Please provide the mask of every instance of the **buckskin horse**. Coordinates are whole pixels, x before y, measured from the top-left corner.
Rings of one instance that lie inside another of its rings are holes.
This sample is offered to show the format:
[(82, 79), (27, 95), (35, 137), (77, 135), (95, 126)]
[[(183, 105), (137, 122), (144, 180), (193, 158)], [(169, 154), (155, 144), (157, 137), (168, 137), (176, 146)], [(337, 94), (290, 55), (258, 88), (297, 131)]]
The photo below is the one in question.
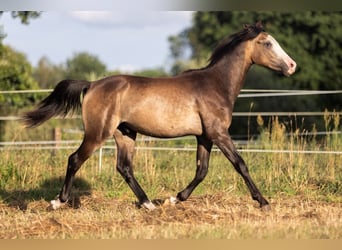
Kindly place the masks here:
[(231, 123), (234, 104), (241, 89), (247, 72), (253, 64), (261, 65), (275, 71), (280, 71), (286, 76), (292, 75), (296, 68), (296, 62), (288, 56), (273, 37), (264, 31), (263, 25), (259, 22), (254, 25), (245, 25), (241, 31), (229, 36), (221, 41), (213, 51), (208, 64), (203, 68), (186, 71), (174, 77), (152, 78), (127, 75), (117, 75), (90, 82), (82, 80), (62, 80), (55, 88), (51, 94), (41, 101), (36, 110), (25, 113), (22, 118), (27, 127), (34, 127), (57, 115), (66, 115), (71, 111), (81, 108), (82, 112), (84, 131), (84, 138), (79, 148), (69, 156), (65, 180), (59, 195), (49, 204), (53, 209), (57, 209), (68, 201), (74, 177), (81, 166), (91, 155), (107, 138), (114, 137), (117, 148), (117, 169), (137, 197), (140, 206), (151, 210), (156, 207), (150, 200), (134, 176), (132, 165), (133, 161), (134, 149), (137, 133), (160, 138), (169, 138), (193, 135), (197, 138), (196, 174), (194, 178), (185, 189), (178, 193), (176, 197), (169, 199), (174, 203), (187, 200), (190, 195), (196, 187), (204, 179), (208, 172), (210, 152), (214, 143), (220, 149), (244, 180), (251, 194), (252, 198), (258, 202), (262, 210), (269, 210), (270, 206), (268, 201), (263, 197), (251, 178), (247, 166), (235, 147), (228, 131)]

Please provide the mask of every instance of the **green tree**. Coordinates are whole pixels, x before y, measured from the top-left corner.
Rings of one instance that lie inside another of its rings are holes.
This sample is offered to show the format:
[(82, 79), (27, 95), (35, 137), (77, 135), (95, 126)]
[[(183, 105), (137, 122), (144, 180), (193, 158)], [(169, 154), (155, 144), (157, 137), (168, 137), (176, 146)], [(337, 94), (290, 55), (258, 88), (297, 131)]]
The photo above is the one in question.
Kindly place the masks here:
[[(16, 51), (12, 48), (8, 46), (3, 45), (2, 42), (6, 36), (1, 29), (0, 32), (0, 90), (18, 90), (31, 89), (38, 88), (37, 82), (32, 78), (32, 68), (30, 64), (27, 60), (25, 55), (21, 53)], [(23, 97), (22, 95), (0, 95), (0, 112), (3, 114), (9, 114), (10, 110), (26, 105), (31, 102), (35, 100), (35, 95), (31, 95)], [(30, 19), (39, 17), (41, 12), (19, 11), (12, 11), (11, 14), (13, 18), (19, 18), (22, 24), (28, 24)], [(0, 18), (4, 12), (0, 10)]]
[(76, 53), (72, 58), (68, 59), (66, 63), (65, 78), (78, 80), (83, 79), (94, 80), (101, 77), (105, 76), (107, 71), (106, 68), (105, 64), (100, 61), (97, 56), (89, 54), (90, 53), (84, 52), (80, 52), (82, 53)]
[[(33, 79), (32, 74), (32, 68), (30, 64), (27, 60), (24, 54), (16, 51), (8, 46), (0, 45), (0, 90), (16, 90), (37, 89), (39, 88), (37, 82)], [(19, 108), (24, 106), (35, 101), (35, 96), (33, 95), (25, 96), (24, 99), (22, 95), (16, 94), (12, 94), (10, 95), (0, 95), (0, 105), (1, 113), (4, 113), (14, 107)]]
[[(0, 90), (16, 90), (33, 89), (38, 88), (38, 84), (32, 77), (32, 68), (30, 64), (27, 60), (24, 54), (16, 51), (10, 47), (2, 44), (3, 40), (7, 36), (3, 31), (3, 26), (0, 25)], [(15, 94), (0, 94), (0, 115), (8, 115), (18, 111), (16, 110), (36, 101), (37, 95), (33, 94), (25, 95), (26, 96)], [(13, 18), (19, 18), (22, 24), (28, 24), (30, 19), (39, 17), (41, 12), (19, 11), (12, 11), (11, 14)], [(0, 120), (0, 140), (2, 140), (5, 133), (5, 122)], [(0, 10), (0, 18), (4, 12)]]
[[(32, 69), (30, 64), (27, 60), (24, 54), (16, 51), (10, 47), (0, 44), (0, 90), (15, 90), (38, 89), (38, 85), (32, 77)], [(0, 116), (7, 116), (13, 114), (17, 112), (19, 108), (22, 108), (35, 102), (38, 96), (35, 94), (29, 94), (25, 95), (17, 94), (0, 94)], [(5, 122), (0, 120), (0, 140), (2, 140), (5, 133)]]
[[(41, 13), (42, 12), (32, 11), (10, 11), (11, 14), (14, 19), (20, 19), (21, 23), (24, 24), (29, 24), (30, 19), (34, 19), (40, 17)], [(0, 16), (4, 13), (5, 13), (4, 11), (0, 11)]]
[[(26, 25), (29, 24), (30, 19), (34, 19), (40, 17), (41, 13), (42, 12), (32, 11), (11, 11), (11, 16), (15, 19), (20, 19), (21, 23)], [(1, 24), (0, 27), (0, 44), (2, 41), (6, 36), (6, 35), (3, 30), (3, 26)], [(4, 11), (0, 11), (0, 17), (5, 13)]]
[(153, 68), (149, 69), (145, 69), (137, 71), (134, 72), (133, 75), (149, 77), (163, 77), (168, 76), (168, 75), (163, 68)]
[(189, 62), (186, 58), (186, 51), (188, 42), (187, 41), (188, 37), (187, 36), (187, 32), (186, 30), (175, 36), (171, 36), (168, 38), (170, 53), (172, 54), (170, 55), (173, 61), (173, 65), (172, 65), (170, 70), (171, 74), (175, 75), (183, 71), (189, 67)]
[(40, 87), (40, 88), (44, 89), (53, 88), (55, 87), (57, 83), (64, 79), (65, 74), (65, 70), (63, 66), (61, 65), (55, 65), (46, 57), (42, 57), (39, 61), (37, 66), (34, 70), (33, 76), (38, 83)]

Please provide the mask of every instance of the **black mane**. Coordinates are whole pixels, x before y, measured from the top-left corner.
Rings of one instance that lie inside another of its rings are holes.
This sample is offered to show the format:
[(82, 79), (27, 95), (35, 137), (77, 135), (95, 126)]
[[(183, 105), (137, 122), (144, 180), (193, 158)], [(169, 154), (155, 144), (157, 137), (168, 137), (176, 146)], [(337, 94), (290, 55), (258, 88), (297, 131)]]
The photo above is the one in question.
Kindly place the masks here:
[(208, 66), (206, 67), (209, 67), (215, 64), (225, 55), (229, 52), (233, 50), (237, 45), (244, 41), (246, 41), (255, 38), (259, 34), (264, 31), (263, 24), (262, 26), (261, 22), (258, 22), (254, 25), (244, 25), (244, 29), (241, 31), (231, 35), (230, 36), (223, 39), (216, 47), (212, 53), (211, 57), (210, 57)]

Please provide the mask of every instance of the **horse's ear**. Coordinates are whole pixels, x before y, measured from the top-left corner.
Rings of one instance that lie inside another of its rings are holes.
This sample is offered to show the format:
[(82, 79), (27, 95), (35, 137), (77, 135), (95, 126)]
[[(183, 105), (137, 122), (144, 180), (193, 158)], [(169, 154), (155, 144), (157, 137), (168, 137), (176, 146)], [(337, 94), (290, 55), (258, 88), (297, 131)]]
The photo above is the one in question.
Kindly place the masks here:
[(264, 30), (263, 26), (261, 21), (260, 20), (256, 22), (255, 27), (259, 30)]
[(243, 28), (247, 30), (248, 29), (252, 26), (248, 24), (244, 24), (243, 27)]

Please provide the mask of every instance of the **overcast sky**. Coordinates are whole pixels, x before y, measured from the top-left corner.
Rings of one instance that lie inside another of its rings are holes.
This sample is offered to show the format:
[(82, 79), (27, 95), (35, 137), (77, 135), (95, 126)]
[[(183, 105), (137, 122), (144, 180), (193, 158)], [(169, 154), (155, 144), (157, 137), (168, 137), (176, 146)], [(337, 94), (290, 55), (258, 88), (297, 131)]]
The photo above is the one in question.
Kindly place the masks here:
[(129, 71), (164, 66), (168, 66), (170, 52), (167, 38), (171, 35), (175, 35), (191, 25), (192, 12), (180, 11), (140, 11), (130, 12), (126, 11), (94, 12), (81, 12), (53, 11), (49, 12), (43, 12), (39, 18), (31, 20), (29, 25), (22, 25), (18, 19), (13, 19), (8, 12), (0, 16), (0, 22), (7, 37), (4, 39), (4, 43), (11, 46), (17, 50), (25, 54), (34, 67), (42, 56), (46, 56), (55, 64), (63, 63), (77, 52), (88, 52), (99, 57), (102, 62), (106, 64), (109, 70), (119, 69)]

